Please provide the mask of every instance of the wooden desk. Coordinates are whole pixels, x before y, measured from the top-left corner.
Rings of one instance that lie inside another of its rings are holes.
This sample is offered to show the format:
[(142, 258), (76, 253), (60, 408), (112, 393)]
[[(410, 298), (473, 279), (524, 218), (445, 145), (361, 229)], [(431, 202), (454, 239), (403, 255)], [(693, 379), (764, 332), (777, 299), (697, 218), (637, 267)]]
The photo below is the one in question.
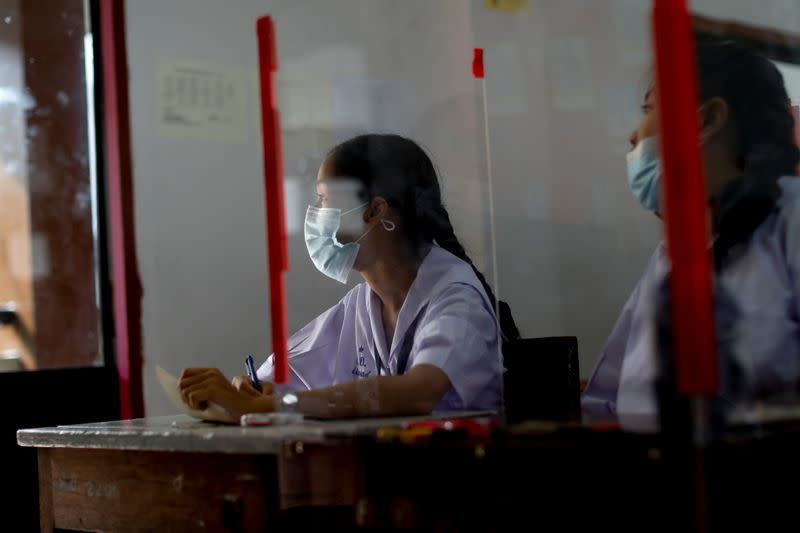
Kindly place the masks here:
[[(475, 441), (444, 433), (414, 445), (376, 439), (376, 428), (401, 425), (409, 419), (315, 423), (273, 428), (245, 428), (208, 425), (183, 416), (19, 431), (19, 444), (38, 448), (42, 529), (125, 531), (338, 531), (358, 528), (381, 531), (400, 529), (430, 531), (525, 531), (538, 526), (543, 530), (684, 531), (692, 519), (688, 512), (693, 496), (692, 476), (695, 467), (684, 450), (663, 448), (658, 438), (569, 424), (523, 424)], [(800, 425), (775, 430), (759, 426), (736, 432), (707, 449), (705, 464), (711, 531), (774, 530), (796, 523), (793, 485), (800, 476)]]
[(374, 434), (376, 428), (399, 426), (412, 419), (378, 419), (337, 422), (307, 422), (302, 425), (266, 428), (247, 428), (206, 424), (184, 416), (168, 417), (18, 431), (19, 445), (38, 448), (41, 522), (43, 532), (59, 529), (118, 531), (146, 530), (161, 531), (260, 531), (280, 525), (282, 512), (301, 507), (353, 508), (364, 493), (364, 463), (359, 456), (359, 437)]

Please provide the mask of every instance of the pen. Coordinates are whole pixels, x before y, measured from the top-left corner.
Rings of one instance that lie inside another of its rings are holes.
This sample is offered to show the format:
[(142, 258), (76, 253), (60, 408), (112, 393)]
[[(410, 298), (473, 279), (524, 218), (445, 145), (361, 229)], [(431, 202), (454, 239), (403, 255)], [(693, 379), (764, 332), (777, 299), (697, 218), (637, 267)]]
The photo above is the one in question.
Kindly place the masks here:
[(245, 365), (247, 374), (253, 387), (260, 392), (262, 391), (261, 384), (256, 372), (252, 355), (248, 355), (245, 361)]

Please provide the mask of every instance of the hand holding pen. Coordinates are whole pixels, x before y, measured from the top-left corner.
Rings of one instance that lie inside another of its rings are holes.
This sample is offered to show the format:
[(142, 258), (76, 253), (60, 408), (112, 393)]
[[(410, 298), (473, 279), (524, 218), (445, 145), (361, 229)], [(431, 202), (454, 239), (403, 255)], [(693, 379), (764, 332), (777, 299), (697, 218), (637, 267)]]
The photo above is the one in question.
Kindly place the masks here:
[(273, 388), (272, 383), (268, 382), (262, 383), (258, 377), (255, 368), (252, 356), (248, 356), (245, 362), (246, 375), (239, 376), (235, 377), (232, 381), (233, 386), (239, 391), (250, 396), (256, 396), (269, 395), (273, 393)]

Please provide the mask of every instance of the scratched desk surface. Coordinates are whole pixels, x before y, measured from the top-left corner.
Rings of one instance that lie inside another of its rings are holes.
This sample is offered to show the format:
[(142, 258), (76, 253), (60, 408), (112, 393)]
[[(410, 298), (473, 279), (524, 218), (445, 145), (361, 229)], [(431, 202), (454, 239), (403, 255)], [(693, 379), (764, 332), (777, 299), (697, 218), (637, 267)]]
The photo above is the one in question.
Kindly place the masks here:
[(372, 434), (379, 428), (390, 427), (401, 427), (408, 422), (469, 417), (473, 418), (491, 416), (490, 411), (440, 413), (421, 417), (378, 418), (338, 421), (307, 420), (300, 424), (268, 427), (244, 427), (203, 422), (184, 415), (169, 416), (45, 428), (18, 430), (17, 437), (20, 446), (43, 448), (80, 448), (229, 453), (240, 454), (278, 454), (286, 441), (323, 442), (327, 439), (354, 437)]

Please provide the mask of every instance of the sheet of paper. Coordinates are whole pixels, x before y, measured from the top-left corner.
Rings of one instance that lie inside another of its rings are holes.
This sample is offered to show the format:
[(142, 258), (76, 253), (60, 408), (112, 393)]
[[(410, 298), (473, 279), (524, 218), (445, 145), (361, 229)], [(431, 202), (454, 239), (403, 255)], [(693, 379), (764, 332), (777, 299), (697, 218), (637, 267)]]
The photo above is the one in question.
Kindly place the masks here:
[(190, 407), (184, 402), (180, 393), (179, 384), (177, 378), (159, 366), (156, 366), (155, 369), (158, 380), (167, 396), (177, 409), (186, 414), (195, 418), (208, 421), (238, 424), (238, 421), (233, 419), (221, 406), (212, 403), (206, 410), (197, 410)]

